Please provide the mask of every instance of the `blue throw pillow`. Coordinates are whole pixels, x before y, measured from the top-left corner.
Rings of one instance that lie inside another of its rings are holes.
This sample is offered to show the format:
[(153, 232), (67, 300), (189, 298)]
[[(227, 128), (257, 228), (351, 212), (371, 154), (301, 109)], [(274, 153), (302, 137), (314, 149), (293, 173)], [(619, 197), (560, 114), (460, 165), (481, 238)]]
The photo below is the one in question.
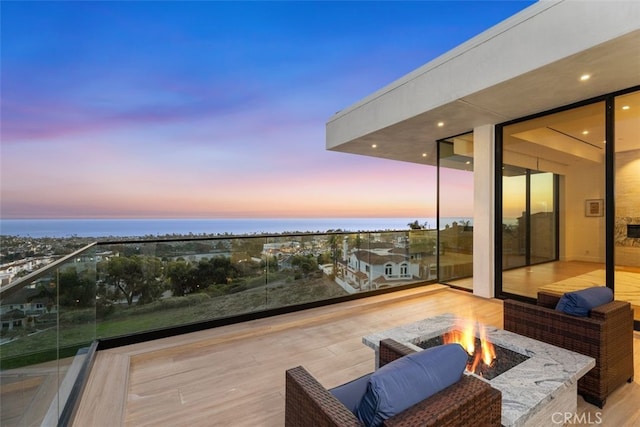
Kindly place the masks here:
[(565, 293), (558, 302), (556, 306), (556, 310), (575, 316), (586, 317), (588, 316), (591, 309), (606, 303), (613, 301), (613, 292), (609, 287), (599, 286), (572, 292)]
[(460, 380), (467, 364), (468, 356), (465, 350), (458, 344), (446, 344), (407, 355), (384, 366), (372, 374), (366, 391), (356, 411), (356, 415), (365, 426), (377, 427), (382, 425), (383, 421), (399, 413)]

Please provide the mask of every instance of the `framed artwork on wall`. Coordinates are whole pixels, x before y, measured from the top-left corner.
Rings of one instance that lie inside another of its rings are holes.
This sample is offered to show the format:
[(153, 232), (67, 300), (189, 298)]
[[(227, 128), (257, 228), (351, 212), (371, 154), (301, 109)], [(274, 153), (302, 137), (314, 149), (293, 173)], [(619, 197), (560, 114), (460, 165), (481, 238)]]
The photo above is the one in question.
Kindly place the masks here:
[(604, 216), (604, 199), (587, 199), (585, 202), (585, 216), (590, 217), (599, 217)]

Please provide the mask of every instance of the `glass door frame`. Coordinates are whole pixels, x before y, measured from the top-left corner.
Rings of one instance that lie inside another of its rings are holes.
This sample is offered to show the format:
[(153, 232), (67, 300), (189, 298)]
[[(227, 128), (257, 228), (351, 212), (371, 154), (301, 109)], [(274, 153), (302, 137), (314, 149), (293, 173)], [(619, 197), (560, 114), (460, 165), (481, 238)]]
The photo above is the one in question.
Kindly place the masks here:
[[(605, 192), (609, 197), (605, 197), (605, 270), (606, 286), (610, 288), (615, 292), (615, 252), (614, 232), (615, 226), (615, 167), (615, 110), (614, 105), (615, 97), (640, 90), (640, 85), (629, 88), (538, 113), (498, 124), (495, 127), (495, 151), (494, 156), (495, 162), (494, 185), (495, 203), (494, 207), (495, 217), (495, 233), (494, 237), (495, 253), (494, 267), (495, 285), (495, 297), (503, 299), (510, 298), (534, 302), (534, 299), (515, 294), (508, 293), (503, 291), (503, 265), (502, 258), (503, 254), (502, 239), (503, 192), (502, 181), (503, 151), (503, 128), (509, 125), (588, 105), (600, 102), (605, 102), (605, 138), (607, 142), (605, 150)], [(637, 331), (640, 326), (637, 321), (635, 325)]]

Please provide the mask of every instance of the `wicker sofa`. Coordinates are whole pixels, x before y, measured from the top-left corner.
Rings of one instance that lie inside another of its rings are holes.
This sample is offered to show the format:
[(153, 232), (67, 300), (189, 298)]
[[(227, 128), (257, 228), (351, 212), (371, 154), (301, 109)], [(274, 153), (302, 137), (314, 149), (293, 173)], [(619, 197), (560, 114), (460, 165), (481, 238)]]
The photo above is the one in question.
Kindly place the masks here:
[[(500, 426), (501, 416), (501, 393), (483, 381), (471, 376), (464, 375), (461, 380), (384, 422), (384, 426)], [(325, 388), (307, 371), (302, 366), (286, 370), (285, 427), (363, 426), (357, 417)], [(406, 346), (389, 339), (380, 342), (380, 360), (381, 366), (414, 351)]]
[(633, 356), (633, 313), (629, 303), (615, 300), (592, 309), (587, 317), (576, 317), (554, 310), (561, 296), (556, 294), (540, 291), (537, 296), (537, 305), (511, 300), (504, 300), (504, 329), (522, 335), (595, 358), (596, 366), (578, 381), (578, 393), (582, 395), (586, 401), (602, 408), (611, 392), (626, 382), (632, 382), (634, 373)]

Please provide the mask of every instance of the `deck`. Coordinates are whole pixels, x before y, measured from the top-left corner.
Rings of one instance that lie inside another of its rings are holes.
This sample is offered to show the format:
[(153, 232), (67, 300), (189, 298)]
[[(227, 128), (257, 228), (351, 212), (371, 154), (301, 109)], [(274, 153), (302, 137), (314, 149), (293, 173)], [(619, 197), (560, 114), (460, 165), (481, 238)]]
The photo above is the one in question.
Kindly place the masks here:
[[(362, 343), (362, 337), (371, 333), (447, 312), (475, 318), (485, 324), (502, 328), (502, 301), (485, 299), (441, 285), (432, 285), (427, 287), (381, 295), (338, 304), (99, 352), (74, 423), (76, 427), (99, 426), (282, 426), (284, 422), (284, 373), (286, 369), (303, 364), (325, 387), (332, 387), (372, 371), (374, 366), (374, 352)], [(600, 419), (603, 425), (629, 426), (640, 425), (640, 411), (637, 404), (640, 400), (640, 333), (634, 332), (634, 345), (636, 381), (620, 388), (609, 398), (604, 410), (588, 404), (578, 397), (578, 419), (587, 422)]]

